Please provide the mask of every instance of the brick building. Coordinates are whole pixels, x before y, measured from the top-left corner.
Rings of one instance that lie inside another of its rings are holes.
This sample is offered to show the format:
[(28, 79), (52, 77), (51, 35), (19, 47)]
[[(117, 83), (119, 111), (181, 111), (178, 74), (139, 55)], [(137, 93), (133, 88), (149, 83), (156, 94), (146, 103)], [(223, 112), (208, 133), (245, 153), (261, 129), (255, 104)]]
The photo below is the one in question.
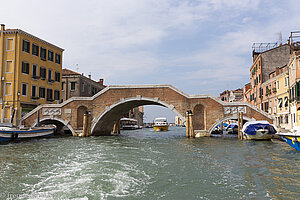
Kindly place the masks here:
[(223, 101), (228, 102), (239, 102), (243, 100), (243, 90), (241, 89), (238, 89), (234, 90), (227, 90), (222, 92), (218, 98)]
[(290, 48), (288, 44), (278, 46), (275, 44), (272, 46), (270, 46), (270, 43), (265, 44), (261, 43), (259, 44), (253, 44), (253, 54), (252, 52), (253, 59), (253, 63), (250, 69), (250, 73), (251, 85), (249, 93), (250, 97), (250, 101), (248, 102), (260, 108), (260, 109), (264, 109), (262, 99), (261, 97), (263, 92), (261, 85), (270, 79), (270, 74), (276, 70), (276, 69), (286, 65), (289, 61), (290, 55)]
[(92, 96), (101, 90), (106, 87), (103, 84), (103, 79), (99, 79), (99, 81), (97, 82), (91, 79), (91, 75), (89, 75), (89, 77), (84, 76), (84, 75), (65, 68), (65, 69), (62, 70), (62, 91), (61, 100), (62, 102), (72, 97), (88, 97)]

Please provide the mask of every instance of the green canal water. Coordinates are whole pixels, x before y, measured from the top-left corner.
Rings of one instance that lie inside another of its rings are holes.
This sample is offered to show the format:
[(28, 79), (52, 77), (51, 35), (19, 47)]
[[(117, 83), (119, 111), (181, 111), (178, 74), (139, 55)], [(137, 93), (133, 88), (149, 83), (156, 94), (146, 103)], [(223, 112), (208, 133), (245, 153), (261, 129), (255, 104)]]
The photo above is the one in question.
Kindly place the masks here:
[(184, 200), (203, 199), (300, 199), (300, 153), (281, 142), (274, 143), (270, 141), (240, 141), (235, 138), (209, 138), (185, 139), (185, 128), (171, 127), (169, 132), (155, 133), (150, 129), (146, 129), (123, 132), (119, 137), (93, 137), (85, 138), (71, 137), (44, 139), (0, 145), (0, 199), (126, 199), (130, 200), (139, 199), (151, 200), (156, 199)]

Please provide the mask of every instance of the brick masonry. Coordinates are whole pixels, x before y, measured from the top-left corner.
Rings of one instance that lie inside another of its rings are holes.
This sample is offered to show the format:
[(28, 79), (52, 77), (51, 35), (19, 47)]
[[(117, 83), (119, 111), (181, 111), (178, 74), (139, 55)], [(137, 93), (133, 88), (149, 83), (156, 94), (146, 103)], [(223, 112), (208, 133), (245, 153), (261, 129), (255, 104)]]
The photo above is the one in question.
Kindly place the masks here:
[[(22, 124), (26, 126), (34, 126), (37, 120), (37, 112), (39, 112), (41, 123), (43, 120), (52, 121), (59, 121), (65, 125), (71, 126), (73, 130), (80, 128), (83, 110), (90, 111), (92, 118), (92, 135), (106, 135), (110, 134), (114, 123), (126, 112), (134, 107), (145, 105), (160, 105), (165, 106), (174, 111), (185, 121), (185, 114), (187, 110), (192, 110), (194, 114), (193, 119), (194, 130), (198, 130), (209, 131), (216, 122), (226, 118), (236, 116), (236, 108), (246, 109), (245, 117), (254, 120), (266, 120), (272, 123), (273, 119), (266, 113), (247, 103), (225, 103), (212, 96), (206, 95), (189, 95), (170, 85), (139, 85), (135, 86), (109, 86), (92, 97), (74, 97), (60, 104), (53, 104), (41, 105), (25, 116), (22, 120)], [(227, 108), (225, 113), (224, 107)]]

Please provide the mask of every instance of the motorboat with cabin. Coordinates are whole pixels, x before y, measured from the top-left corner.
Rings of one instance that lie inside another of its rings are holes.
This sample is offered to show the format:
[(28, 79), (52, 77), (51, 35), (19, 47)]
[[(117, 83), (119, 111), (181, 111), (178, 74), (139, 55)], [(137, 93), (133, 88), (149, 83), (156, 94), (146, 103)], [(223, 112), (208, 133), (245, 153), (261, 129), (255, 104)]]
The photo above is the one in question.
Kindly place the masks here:
[(138, 123), (139, 122), (135, 119), (131, 118), (121, 118), (120, 121), (120, 129), (125, 130), (134, 130), (139, 128)]
[(160, 118), (155, 118), (154, 125), (153, 127), (155, 131), (168, 131), (169, 123), (168, 125), (167, 118), (163, 117), (158, 117)]

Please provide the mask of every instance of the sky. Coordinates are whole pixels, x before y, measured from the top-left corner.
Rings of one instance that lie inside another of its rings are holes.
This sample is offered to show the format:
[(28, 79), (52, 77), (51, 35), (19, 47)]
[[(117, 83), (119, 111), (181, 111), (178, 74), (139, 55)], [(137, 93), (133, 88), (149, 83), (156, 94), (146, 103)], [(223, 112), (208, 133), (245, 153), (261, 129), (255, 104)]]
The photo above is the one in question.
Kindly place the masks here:
[(86, 1), (70, 0), (54, 0), (48, 1), (30, 0), (1, 1), (0, 23), (6, 24), (6, 28), (17, 28), (23, 30), (65, 49), (63, 56), (63, 67), (77, 71), (86, 75), (91, 74), (94, 81), (104, 77), (104, 85), (150, 84), (170, 84), (189, 94), (209, 94), (217, 96), (224, 90), (241, 88), (250, 81), (249, 70), (252, 63), (252, 43), (257, 42), (279, 42), (281, 33), (284, 44), (291, 32), (300, 30), (300, 0), (292, 0), (186, 0), (90, 0)]

